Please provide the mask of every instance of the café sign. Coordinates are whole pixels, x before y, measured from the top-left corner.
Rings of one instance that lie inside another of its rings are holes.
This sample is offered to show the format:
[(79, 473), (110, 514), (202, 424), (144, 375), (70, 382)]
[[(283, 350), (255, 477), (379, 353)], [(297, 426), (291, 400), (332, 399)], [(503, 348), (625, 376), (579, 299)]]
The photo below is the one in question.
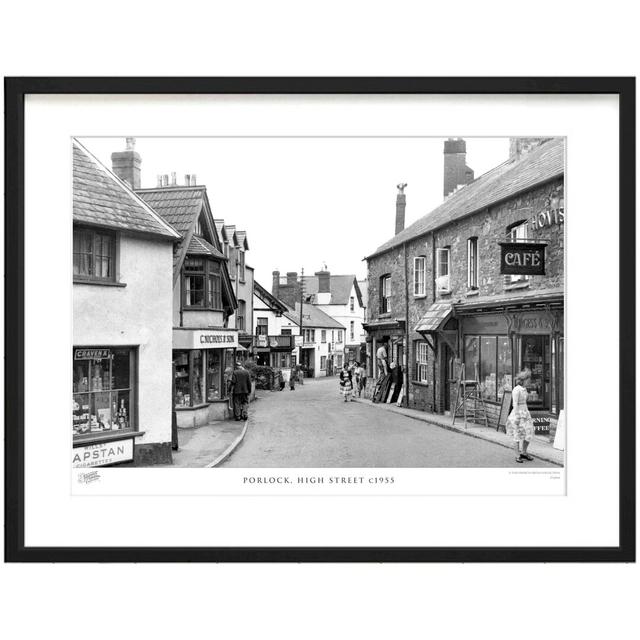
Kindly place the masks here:
[(539, 243), (521, 243), (500, 243), (501, 249), (501, 269), (499, 273), (509, 275), (545, 275), (545, 251), (546, 245)]
[(104, 466), (116, 463), (133, 460), (133, 438), (97, 444), (91, 444), (86, 446), (74, 447), (72, 451), (72, 467), (79, 468)]

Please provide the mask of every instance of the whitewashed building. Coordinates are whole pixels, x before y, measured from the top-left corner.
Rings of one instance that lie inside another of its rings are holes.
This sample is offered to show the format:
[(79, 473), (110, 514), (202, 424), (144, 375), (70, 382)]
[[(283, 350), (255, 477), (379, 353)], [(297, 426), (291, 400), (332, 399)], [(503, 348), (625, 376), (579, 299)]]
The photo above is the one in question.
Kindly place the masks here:
[(131, 160), (127, 183), (104, 166), (78, 141), (73, 141), (73, 317), (72, 464), (77, 467), (100, 466), (131, 462), (145, 466), (158, 463), (171, 463), (172, 430), (171, 413), (171, 389), (173, 250), (181, 235), (130, 189), (139, 185), (140, 158), (133, 148), (133, 140), (128, 138), (126, 151), (114, 155), (118, 161), (123, 153)]

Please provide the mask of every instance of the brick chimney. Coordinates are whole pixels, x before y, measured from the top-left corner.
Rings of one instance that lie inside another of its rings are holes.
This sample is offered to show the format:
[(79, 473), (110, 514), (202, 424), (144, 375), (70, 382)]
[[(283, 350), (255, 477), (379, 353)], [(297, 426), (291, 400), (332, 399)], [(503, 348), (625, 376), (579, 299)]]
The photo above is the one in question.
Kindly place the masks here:
[(405, 223), (406, 195), (403, 193), (408, 183), (401, 183), (397, 185), (398, 191), (396, 199), (396, 208), (395, 231), (396, 235), (404, 229)]
[(277, 298), (279, 298), (280, 273), (277, 269), (272, 272), (272, 294)]
[[(300, 301), (300, 285), (297, 279), (297, 272), (287, 272), (286, 277), (286, 284), (279, 284), (278, 289), (278, 298), (290, 307), (295, 308), (295, 304)], [(275, 271), (274, 273), (274, 287), (275, 285)]]
[(456, 139), (450, 138), (444, 142), (444, 187), (443, 192), (445, 198), (460, 186), (468, 184), (474, 180), (474, 171), (466, 165), (466, 142), (462, 139)]
[(126, 137), (126, 150), (119, 152), (115, 152), (111, 154), (112, 168), (113, 172), (122, 180), (128, 184), (133, 190), (141, 188), (141, 157), (135, 150), (135, 138), (131, 137)]
[(330, 293), (331, 288), (330, 285), (330, 272), (325, 269), (314, 273), (318, 278), (318, 293)]
[(509, 156), (510, 160), (518, 160), (531, 151), (552, 138), (546, 137), (547, 138), (539, 137), (514, 137), (509, 139)]

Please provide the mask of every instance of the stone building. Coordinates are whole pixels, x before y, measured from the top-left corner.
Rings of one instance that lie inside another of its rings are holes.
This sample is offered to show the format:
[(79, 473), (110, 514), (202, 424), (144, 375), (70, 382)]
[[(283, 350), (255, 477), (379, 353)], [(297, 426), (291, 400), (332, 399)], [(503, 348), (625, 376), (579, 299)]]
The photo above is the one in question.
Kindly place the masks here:
[[(367, 349), (370, 374), (378, 375), (375, 353), (383, 343), (390, 359), (403, 365), (406, 406), (439, 413), (451, 411), (459, 374), (478, 382), (491, 423), (495, 424), (504, 390), (511, 388), (514, 373), (527, 366), (532, 372), (528, 403), (534, 414), (557, 416), (564, 404), (564, 139), (540, 139), (513, 140), (509, 159), (467, 185), (457, 188), (440, 206), (391, 238), (368, 257), (368, 294)], [(523, 252), (527, 242), (546, 245), (545, 275), (502, 274), (502, 243), (516, 243)]]

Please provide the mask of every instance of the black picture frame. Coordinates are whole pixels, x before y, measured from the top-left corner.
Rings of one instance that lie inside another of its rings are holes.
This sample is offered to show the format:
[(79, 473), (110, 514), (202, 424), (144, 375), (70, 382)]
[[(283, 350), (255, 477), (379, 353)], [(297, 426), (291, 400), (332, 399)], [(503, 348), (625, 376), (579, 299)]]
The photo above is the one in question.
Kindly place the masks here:
[[(635, 77), (314, 77), (222, 77), (216, 78), (158, 77), (5, 77), (5, 483), (5, 561), (14, 562), (635, 562), (635, 462), (635, 360), (635, 158), (636, 118)], [(619, 423), (619, 545), (610, 547), (223, 547), (25, 547), (24, 434), (24, 188), (25, 96), (31, 94), (455, 94), (615, 94), (619, 97), (620, 281), (619, 415), (628, 417)]]

